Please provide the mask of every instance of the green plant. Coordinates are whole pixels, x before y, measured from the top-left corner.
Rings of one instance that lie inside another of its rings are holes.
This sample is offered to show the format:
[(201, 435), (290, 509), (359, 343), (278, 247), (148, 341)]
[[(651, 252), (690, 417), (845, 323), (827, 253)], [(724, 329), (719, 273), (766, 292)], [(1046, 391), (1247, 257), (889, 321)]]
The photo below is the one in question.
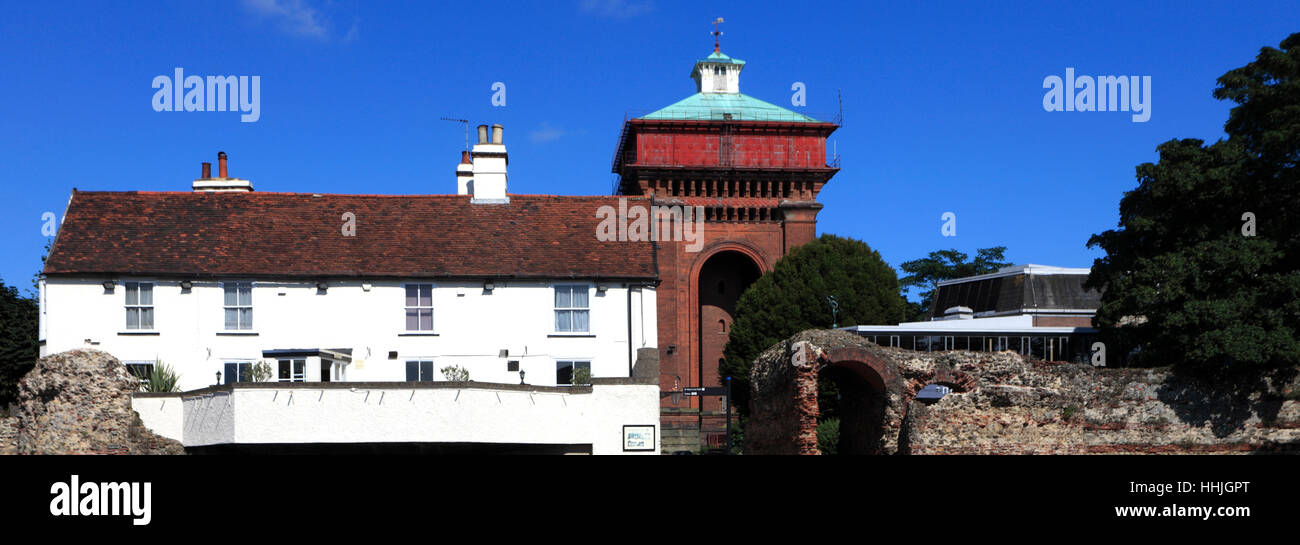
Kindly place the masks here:
[(16, 287), (6, 286), (0, 280), (0, 408), (17, 401), (18, 381), (32, 369), (39, 355), (37, 333), (39, 318), (39, 308), (35, 298), (23, 298)]
[(820, 421), (817, 426), (817, 436), (818, 448), (822, 455), (836, 455), (840, 438), (840, 418), (831, 417)]
[(468, 370), (458, 365), (452, 365), (441, 368), (441, 372), (448, 382), (468, 382), (470, 376)]
[(571, 382), (572, 385), (589, 385), (591, 382), (591, 370), (587, 367), (578, 367), (573, 370)]
[(1079, 410), (1077, 406), (1071, 405), (1062, 408), (1061, 413), (1061, 417), (1063, 421), (1070, 421), (1075, 417)]
[(250, 365), (247, 372), (247, 378), (249, 378), (251, 382), (267, 382), (272, 376), (272, 367), (264, 360)]
[(179, 391), (179, 374), (169, 365), (164, 363), (160, 360), (157, 360), (148, 373), (133, 373), (142, 381), (139, 387), (141, 392), (166, 393)]

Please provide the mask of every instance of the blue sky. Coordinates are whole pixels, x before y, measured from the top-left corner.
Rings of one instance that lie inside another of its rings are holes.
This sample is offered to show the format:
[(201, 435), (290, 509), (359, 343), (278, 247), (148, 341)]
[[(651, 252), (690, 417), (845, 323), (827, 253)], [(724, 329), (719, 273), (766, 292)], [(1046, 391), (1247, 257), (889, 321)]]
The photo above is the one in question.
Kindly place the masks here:
[[(1012, 4), (616, 1), (411, 3), (287, 0), (216, 2), (10, 2), (0, 9), (0, 50), (5, 76), (0, 84), (0, 164), (5, 193), (0, 205), (0, 280), (28, 289), (44, 245), (42, 213), (62, 214), (71, 189), (186, 191), (203, 161), (214, 162), (218, 149), (230, 154), (230, 175), (250, 179), (259, 191), (418, 194), (451, 193), (464, 130), (441, 116), (505, 125), (512, 193), (607, 194), (611, 187), (610, 161), (625, 114), (664, 107), (695, 92), (689, 73), (694, 60), (710, 53), (712, 19), (724, 16), (723, 52), (748, 62), (741, 79), (741, 92), (812, 115), (834, 115), (837, 89), (843, 92), (844, 125), (830, 139), (842, 158), (842, 170), (822, 192), (819, 231), (864, 239), (893, 266), (940, 248), (974, 249), (1005, 244), (1010, 262), (1088, 267), (1101, 252), (1084, 247), (1089, 235), (1115, 226), (1121, 194), (1135, 186), (1134, 166), (1156, 159), (1155, 146), (1172, 138), (1218, 139), (1230, 105), (1212, 99), (1216, 78), (1299, 29), (1295, 2), (1235, 4), (1114, 2)], [(247, 124), (232, 112), (154, 112), (152, 79), (178, 68), (192, 75), (260, 75), (260, 120)], [(1081, 75), (1151, 75), (1152, 115), (1147, 123), (1134, 123), (1127, 112), (1044, 112), (1044, 77), (1063, 76), (1068, 66)], [(790, 107), (791, 84), (806, 84), (807, 106)], [(957, 237), (941, 236), (941, 215), (957, 214)], [(506, 107), (491, 106), (492, 85), (506, 83)]]

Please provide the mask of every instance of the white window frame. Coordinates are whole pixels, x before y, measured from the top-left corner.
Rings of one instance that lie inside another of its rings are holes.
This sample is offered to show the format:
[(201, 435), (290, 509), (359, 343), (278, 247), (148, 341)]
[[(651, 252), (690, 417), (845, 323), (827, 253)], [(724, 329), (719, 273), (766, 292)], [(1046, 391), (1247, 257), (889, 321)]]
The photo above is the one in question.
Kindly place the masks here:
[[(410, 333), (434, 333), (435, 306), (433, 300), (433, 295), (436, 288), (435, 284), (431, 282), (413, 282), (403, 284), (402, 298), (403, 312), (403, 331)], [(429, 299), (429, 304), (426, 306), (420, 304), (419, 297), (419, 290), (421, 286), (428, 286), (430, 294)], [(417, 329), (410, 329), (406, 322), (407, 314), (414, 309), (417, 313)], [(419, 322), (419, 312), (427, 309), (429, 312), (429, 328), (425, 329), (421, 328)], [(411, 287), (416, 287), (416, 306), (408, 306), (406, 300), (406, 292)]]
[[(306, 382), (307, 368), (307, 357), (287, 357), (285, 358), (277, 358), (277, 365), (276, 372), (277, 382)], [(287, 380), (281, 377), (280, 371), (286, 362), (290, 364), (289, 373), (289, 377)], [(294, 367), (296, 362), (301, 362), (302, 366), (301, 374), (294, 371)]]
[[(238, 383), (239, 368), (242, 366), (246, 367), (250, 373), (253, 365), (260, 361), (259, 359), (230, 359), (222, 361), (222, 384), (233, 384)], [(226, 366), (235, 364), (236, 368), (236, 375), (234, 380), (231, 380), (228, 374)]]
[[(156, 282), (131, 280), (123, 283), (123, 301), (126, 319), (126, 330), (133, 331), (155, 331), (157, 326), (157, 315), (154, 302), (154, 296), (157, 286)], [(150, 302), (146, 304), (140, 303), (140, 287), (144, 285), (149, 285)], [(149, 309), (150, 319), (150, 327), (142, 327), (142, 318), (145, 309)], [(134, 284), (137, 299), (135, 304), (129, 303), (129, 294)], [(135, 324), (131, 322), (131, 310), (137, 310)]]
[[(247, 280), (230, 280), (221, 282), (222, 290), (222, 330), (227, 331), (252, 331), (254, 311), (253, 293), (256, 287), (254, 282)], [(231, 286), (235, 287), (236, 293), (236, 304), (232, 306), (226, 304), (225, 298), (226, 288)], [(235, 328), (228, 328), (225, 317), (226, 311), (231, 309), (236, 309), (236, 321)], [(238, 295), (239, 291), (239, 287), (246, 284), (248, 285), (248, 303), (244, 305), (239, 304)], [(248, 323), (244, 324), (239, 310), (248, 308)]]
[[(558, 283), (552, 284), (551, 302), (552, 306), (551, 326), (555, 335), (564, 335), (587, 336), (592, 335), (592, 314), (591, 310), (592, 302), (592, 284), (588, 283)], [(587, 305), (583, 307), (572, 306), (572, 297), (570, 297), (570, 306), (566, 307), (556, 306), (556, 295), (562, 289), (575, 289), (580, 288), (587, 290), (586, 297)], [(572, 314), (570, 314), (569, 325), (570, 329), (566, 330), (556, 327), (557, 317), (559, 312), (586, 312), (587, 318), (587, 327), (583, 330), (573, 329), (573, 323)]]
[[(593, 361), (592, 358), (578, 357), (572, 358), (555, 358), (556, 374), (556, 386), (573, 386), (572, 381), (573, 372), (578, 368), (578, 364), (586, 364), (590, 373)], [(568, 363), (572, 364), (570, 372), (570, 378), (568, 383), (561, 383), (558, 376), (559, 368), (562, 363)]]

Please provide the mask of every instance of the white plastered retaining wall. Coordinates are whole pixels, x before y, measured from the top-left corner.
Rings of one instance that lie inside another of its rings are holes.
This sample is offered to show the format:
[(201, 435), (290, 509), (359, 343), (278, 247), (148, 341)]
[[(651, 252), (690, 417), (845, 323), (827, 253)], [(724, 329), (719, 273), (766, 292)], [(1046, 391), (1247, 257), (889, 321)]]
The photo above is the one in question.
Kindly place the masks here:
[(425, 443), (591, 444), (593, 454), (623, 454), (623, 425), (654, 425), (656, 437), (654, 451), (634, 453), (659, 454), (660, 436), (657, 382), (626, 380), (595, 380), (594, 386), (571, 388), (525, 387), (476, 383), (463, 385), (447, 383), (430, 384), (368, 383), (322, 385), (261, 383), (219, 387), (184, 394), (183, 442), (187, 447), (223, 444), (348, 443), (420, 442)]
[(144, 425), (155, 434), (171, 439), (183, 442), (183, 408), (182, 393), (173, 394), (136, 394), (132, 396), (132, 407), (139, 415)]

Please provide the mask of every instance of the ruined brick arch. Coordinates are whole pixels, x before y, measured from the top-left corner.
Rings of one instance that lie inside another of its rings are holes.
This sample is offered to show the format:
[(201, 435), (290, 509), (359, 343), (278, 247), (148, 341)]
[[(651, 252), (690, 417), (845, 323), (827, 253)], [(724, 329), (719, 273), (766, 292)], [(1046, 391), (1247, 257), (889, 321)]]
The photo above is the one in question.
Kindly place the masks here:
[(928, 373), (919, 377), (915, 377), (907, 381), (905, 393), (908, 400), (914, 399), (917, 393), (926, 386), (932, 384), (942, 385), (951, 388), (953, 393), (964, 393), (974, 390), (977, 386), (977, 380), (966, 373), (953, 370), (945, 366), (937, 366), (938, 368), (932, 373)]
[(833, 349), (825, 353), (818, 361), (820, 369), (829, 366), (841, 367), (852, 371), (863, 378), (874, 387), (887, 395), (891, 393), (903, 393), (903, 385), (901, 380), (893, 366), (888, 364), (878, 357), (864, 349), (848, 347), (844, 348)]
[[(891, 400), (902, 399), (904, 384), (894, 366), (864, 348), (842, 347), (822, 352), (815, 365), (817, 379), (825, 378), (836, 384), (839, 392), (839, 435), (838, 452), (842, 454), (880, 454), (886, 451), (885, 440), (886, 436), (896, 436), (895, 427), (887, 423)], [(817, 410), (819, 420), (823, 409), (819, 406)]]
[(817, 428), (821, 413), (818, 396), (818, 378), (831, 378), (839, 387), (840, 442), (838, 446), (840, 454), (909, 454), (908, 416), (916, 395), (925, 385), (937, 383), (949, 386), (956, 393), (977, 391), (979, 384), (977, 378), (953, 369), (946, 361), (917, 361), (905, 351), (880, 347), (848, 332), (808, 330), (770, 348), (756, 359), (750, 374), (750, 417), (745, 432), (745, 452), (756, 454), (819, 454)]

